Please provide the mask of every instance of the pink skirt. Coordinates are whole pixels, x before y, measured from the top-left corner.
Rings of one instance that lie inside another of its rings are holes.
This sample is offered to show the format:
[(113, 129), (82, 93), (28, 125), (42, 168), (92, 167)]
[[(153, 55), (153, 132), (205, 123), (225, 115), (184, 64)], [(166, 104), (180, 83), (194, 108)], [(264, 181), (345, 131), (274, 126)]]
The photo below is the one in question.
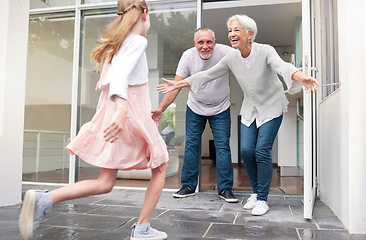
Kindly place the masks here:
[(109, 124), (115, 111), (115, 103), (108, 98), (109, 85), (105, 85), (100, 96), (96, 112), (91, 121), (82, 126), (76, 138), (66, 147), (71, 154), (77, 155), (87, 163), (103, 168), (126, 170), (139, 169), (155, 168), (169, 161), (167, 146), (159, 133), (156, 125), (151, 117), (151, 104), (148, 83), (142, 85), (128, 86), (128, 109), (125, 128), (118, 138), (114, 143), (106, 142), (103, 136), (103, 132)]

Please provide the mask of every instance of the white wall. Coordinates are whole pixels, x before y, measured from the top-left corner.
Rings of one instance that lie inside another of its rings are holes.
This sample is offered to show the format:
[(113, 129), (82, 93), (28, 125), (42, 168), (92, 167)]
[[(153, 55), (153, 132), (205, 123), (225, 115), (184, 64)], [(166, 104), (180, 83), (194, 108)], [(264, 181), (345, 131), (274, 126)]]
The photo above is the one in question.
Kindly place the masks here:
[(238, 144), (238, 126), (237, 128), (238, 122), (237, 117), (240, 113), (240, 111), (243, 99), (243, 92), (241, 88), (233, 74), (230, 71), (230, 86), (231, 114), (231, 136), (230, 143), (232, 159), (233, 164), (238, 162), (238, 151), (240, 152)]
[(28, 81), (26, 87), (26, 101), (27, 105), (62, 104), (66, 105), (71, 105), (72, 73), (72, 62), (69, 61), (57, 56), (33, 47), (31, 50), (32, 54), (29, 54), (27, 64), (27, 77)]
[(319, 105), (319, 123), (318, 127), (319, 131), (318, 137), (319, 145), (319, 189), (321, 199), (329, 205), (336, 214), (340, 218), (346, 225), (348, 221), (348, 194), (349, 178), (347, 150), (348, 142), (346, 139), (342, 140), (342, 137), (347, 134), (346, 128), (342, 128), (342, 121), (345, 125), (343, 114), (341, 114), (341, 103), (343, 94), (339, 90)]
[(23, 135), (24, 113), (25, 84), (26, 74), (27, 39), (28, 39), (29, 1), (0, 0), (0, 7), (2, 13), (0, 16), (0, 109), (0, 190), (1, 194), (0, 201), (0, 206), (16, 204), (21, 201), (22, 159)]
[(366, 199), (366, 151), (366, 81), (365, 62), (366, 52), (366, 20), (365, 16), (366, 6), (364, 0), (338, 0), (339, 66), (339, 74), (341, 85), (339, 92), (335, 93), (322, 103), (319, 109), (319, 142), (320, 164), (319, 168), (320, 186), (320, 197), (335, 213), (351, 233), (366, 233), (366, 215), (364, 209), (364, 199)]
[(296, 118), (296, 107), (288, 107), (288, 112), (283, 114), (283, 120), (280, 128), (278, 134), (278, 153), (279, 157), (278, 164), (279, 166), (296, 167), (297, 165), (297, 145)]

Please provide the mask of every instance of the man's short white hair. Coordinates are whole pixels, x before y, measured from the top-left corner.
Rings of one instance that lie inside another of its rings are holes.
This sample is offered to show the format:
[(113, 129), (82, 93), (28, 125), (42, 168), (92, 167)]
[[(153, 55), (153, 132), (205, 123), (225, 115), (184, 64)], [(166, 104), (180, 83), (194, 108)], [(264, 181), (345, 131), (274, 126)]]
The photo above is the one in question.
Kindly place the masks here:
[(196, 38), (197, 32), (202, 31), (208, 31), (212, 33), (214, 38), (215, 39), (216, 39), (215, 36), (215, 32), (211, 29), (207, 27), (202, 27), (198, 28), (194, 34), (194, 41)]
[(253, 33), (253, 35), (251, 39), (251, 42), (254, 42), (254, 40), (257, 34), (257, 26), (255, 21), (251, 18), (246, 15), (232, 15), (227, 21), (227, 26), (229, 30), (230, 26), (230, 25), (232, 21), (238, 20), (241, 26), (248, 32), (252, 31)]

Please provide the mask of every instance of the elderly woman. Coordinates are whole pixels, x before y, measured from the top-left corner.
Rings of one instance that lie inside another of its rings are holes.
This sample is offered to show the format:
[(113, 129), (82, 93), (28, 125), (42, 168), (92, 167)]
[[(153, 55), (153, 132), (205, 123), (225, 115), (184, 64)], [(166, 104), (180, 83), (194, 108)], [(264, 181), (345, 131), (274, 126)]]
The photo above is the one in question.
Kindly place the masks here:
[(253, 191), (243, 208), (250, 210), (253, 215), (264, 215), (269, 209), (267, 202), (273, 171), (271, 152), (274, 140), (281, 124), (284, 112), (287, 112), (288, 101), (284, 92), (283, 85), (276, 74), (281, 74), (289, 90), (294, 80), (300, 82), (311, 91), (315, 91), (318, 84), (317, 80), (304, 74), (292, 65), (283, 61), (272, 46), (254, 42), (258, 28), (254, 20), (245, 15), (234, 15), (228, 19), (227, 24), (229, 30), (228, 37), (232, 45), (237, 51), (231, 52), (212, 68), (180, 81), (170, 81), (163, 79), (167, 83), (157, 86), (158, 91), (165, 93), (181, 87), (191, 87), (191, 91), (195, 94), (206, 83), (221, 76), (230, 71), (234, 74), (244, 94), (244, 98), (240, 112), (241, 116), (241, 153)]

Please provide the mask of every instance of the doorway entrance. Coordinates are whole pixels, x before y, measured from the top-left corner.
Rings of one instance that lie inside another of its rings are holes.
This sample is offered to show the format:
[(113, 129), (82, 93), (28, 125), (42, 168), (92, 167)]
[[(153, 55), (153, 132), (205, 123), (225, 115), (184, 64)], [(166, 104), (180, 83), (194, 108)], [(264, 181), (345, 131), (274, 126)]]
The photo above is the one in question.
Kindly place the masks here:
[[(245, 14), (257, 21), (258, 33), (256, 37), (256, 42), (268, 44), (274, 47), (282, 59), (287, 62), (293, 62), (297, 67), (301, 67), (302, 50), (301, 45), (302, 40), (301, 30), (302, 10), (301, 1), (267, 1), (261, 1), (259, 4), (254, 1), (242, 1), (224, 2), (217, 1), (204, 3), (203, 8), (203, 26), (209, 27), (215, 31), (217, 42), (231, 46), (227, 36), (227, 32), (226, 20), (231, 16), (237, 14)], [(302, 91), (293, 95), (286, 94), (289, 101), (288, 112), (284, 114), (284, 119), (273, 148), (272, 155), (274, 166), (274, 173), (270, 192), (303, 194), (303, 168), (304, 170), (303, 141), (302, 100), (303, 100)], [(251, 191), (250, 184), (244, 186), (242, 181), (249, 182), (240, 156), (239, 135), (240, 118), (238, 118), (243, 97), (242, 90), (236, 81), (234, 76), (230, 75), (231, 103), (231, 117), (232, 121), (231, 142), (232, 159), (234, 166), (234, 175), (238, 177), (234, 181), (234, 190), (247, 191)], [(202, 167), (201, 190), (212, 190), (215, 186), (211, 183), (215, 183), (215, 167), (211, 161), (206, 161), (210, 154), (209, 141), (213, 138), (208, 125), (203, 135), (202, 146)], [(208, 164), (210, 166), (209, 171), (205, 172)]]

